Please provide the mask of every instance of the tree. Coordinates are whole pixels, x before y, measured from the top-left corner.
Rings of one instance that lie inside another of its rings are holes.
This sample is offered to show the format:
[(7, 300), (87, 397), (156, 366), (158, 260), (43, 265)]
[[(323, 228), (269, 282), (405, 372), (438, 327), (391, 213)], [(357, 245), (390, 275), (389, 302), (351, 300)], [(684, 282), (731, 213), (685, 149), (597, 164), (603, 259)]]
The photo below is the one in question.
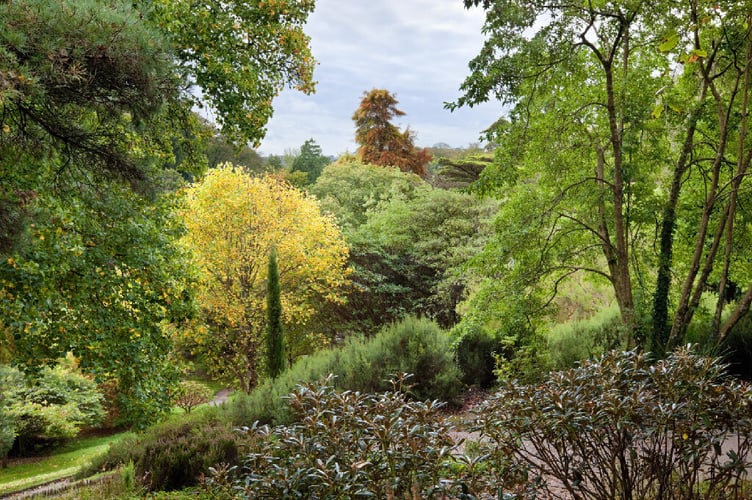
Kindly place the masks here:
[[(313, 60), (302, 27), (314, 1), (225, 2), (220, 6), (212, 2), (168, 1), (124, 2), (16, 0), (0, 4), (0, 16), (5, 21), (0, 29), (0, 176), (3, 188), (0, 194), (0, 219), (9, 224), (1, 233), (0, 248), (8, 249), (20, 233), (28, 198), (66, 171), (79, 168), (102, 175), (124, 179), (140, 189), (149, 188), (149, 167), (163, 168), (176, 153), (176, 146), (188, 144), (199, 128), (190, 108), (205, 102), (217, 110), (223, 135), (238, 143), (260, 140), (272, 111), (272, 98), (287, 85), (311, 93)], [(202, 92), (187, 90), (197, 84)]]
[(265, 287), (269, 250), (274, 245), (281, 264), (279, 268), (284, 323), (289, 331), (297, 331), (303, 339), (288, 338), (293, 358), (315, 349), (322, 342), (315, 332), (307, 332), (301, 328), (321, 304), (342, 301), (341, 288), (347, 281), (347, 248), (333, 219), (321, 214), (317, 201), (273, 176), (252, 178), (229, 165), (208, 172), (202, 181), (188, 190), (183, 219), (189, 230), (182, 241), (192, 254), (201, 274), (196, 298), (208, 328), (192, 332), (198, 351), (202, 353), (212, 373), (224, 380), (239, 383), (242, 390), (249, 391), (257, 384), (263, 333), (265, 329)]
[(267, 276), (267, 293), (266, 297), (267, 305), (266, 348), (267, 372), (270, 378), (275, 378), (281, 374), (284, 370), (286, 365), (286, 359), (284, 347), (284, 335), (282, 323), (282, 309), (280, 283), (279, 273), (276, 254), (276, 249), (272, 246), (269, 256), (269, 260)]
[(307, 173), (307, 184), (313, 184), (321, 174), (325, 166), (330, 163), (329, 159), (322, 154), (321, 148), (313, 139), (309, 139), (301, 146), (300, 153), (295, 159), (292, 164), (291, 171), (295, 172), (297, 171)]
[(245, 168), (249, 174), (254, 173), (260, 173), (264, 171), (263, 160), (256, 151), (246, 146), (239, 150), (221, 136), (215, 135), (208, 140), (206, 154), (209, 168), (215, 168), (220, 165), (228, 162)]
[[(502, 276), (521, 295), (530, 298), (530, 315), (549, 303), (559, 284), (570, 276), (587, 272), (609, 281), (625, 324), (632, 333), (632, 342), (646, 342), (646, 330), (652, 329), (652, 349), (659, 351), (681, 344), (704, 291), (715, 273), (722, 285), (732, 272), (745, 277), (750, 274), (733, 248), (739, 248), (733, 222), (747, 219), (737, 206), (749, 158), (742, 153), (746, 141), (746, 101), (749, 71), (747, 15), (739, 5), (698, 2), (677, 7), (662, 3), (558, 3), (505, 1), (502, 9), (495, 1), (465, 0), (466, 7), (481, 5), (486, 11), (487, 40), (480, 54), (470, 64), (473, 73), (463, 83), (464, 96), (448, 107), (477, 104), (495, 96), (511, 105), (510, 120), (500, 120), (492, 129), (500, 147), (493, 165), (481, 177), (487, 188), (509, 200), (499, 237), (482, 265), (489, 264), (488, 276)], [(653, 254), (651, 237), (660, 233), (659, 253)], [(652, 315), (652, 325), (637, 325), (639, 315)], [(676, 304), (672, 326), (667, 329), (671, 301)], [(735, 319), (735, 312), (724, 326), (715, 326), (720, 336)], [(653, 295), (652, 306), (634, 299)], [(742, 299), (736, 312), (743, 312), (750, 304)], [(716, 318), (719, 324), (723, 304), (719, 297)], [(736, 165), (736, 172), (721, 165)], [(678, 284), (680, 293), (670, 291)]]
[(82, 368), (99, 382), (116, 385), (123, 423), (145, 424), (169, 408), (169, 391), (176, 381), (174, 364), (169, 358), (173, 346), (164, 326), (189, 314), (191, 299), (186, 283), (189, 279), (173, 241), (181, 230), (176, 224), (170, 194), (186, 178), (194, 178), (205, 169), (204, 126), (192, 111), (194, 105), (206, 104), (216, 109), (224, 136), (240, 144), (259, 140), (272, 110), (272, 99), (285, 85), (312, 92), (312, 60), (302, 26), (314, 2), (206, 2), (174, 1), (14, 0), (0, 3), (0, 173), (0, 293), (2, 353), (9, 352), (13, 362), (36, 369), (70, 350), (81, 358)]
[(415, 314), (436, 319), (443, 326), (452, 326), (458, 319), (457, 303), (464, 297), (467, 274), (461, 270), (466, 260), (483, 246), (490, 229), (488, 222), (494, 210), (494, 203), (482, 202), (472, 195), (433, 188), (415, 175), (345, 159), (341, 159), (327, 167), (310, 191), (321, 199), (322, 207), (335, 215), (344, 232), (350, 247), (350, 262), (354, 272), (346, 306), (329, 308), (329, 325), (338, 317), (343, 330), (372, 333), (383, 325), (409, 314)]
[(322, 174), (313, 185), (309, 187), (309, 192), (318, 198), (323, 210), (333, 214), (344, 233), (348, 235), (367, 221), (370, 212), (377, 210), (385, 203), (396, 197), (409, 199), (413, 197), (418, 190), (426, 188), (426, 184), (419, 176), (394, 169), (386, 169), (376, 165), (365, 164), (352, 157), (342, 157), (325, 168)]
[(207, 386), (199, 382), (189, 381), (182, 381), (177, 388), (173, 400), (174, 404), (183, 409), (187, 413), (191, 413), (192, 409), (202, 404), (208, 403), (212, 399), (213, 393)]
[(396, 107), (398, 101), (389, 91), (382, 89), (373, 89), (369, 92), (364, 92), (364, 96), (359, 107), (352, 116), (356, 126), (355, 140), (360, 146), (357, 152), (358, 157), (363, 163), (396, 167), (403, 171), (418, 174), (422, 177), (426, 175), (425, 165), (431, 160), (431, 156), (427, 149), (417, 150), (414, 145), (414, 134), (409, 128), (402, 132), (390, 121), (395, 117), (406, 114)]
[(255, 147), (265, 134), (265, 126), (273, 112), (272, 101), (286, 86), (309, 94), (314, 91), (313, 72), (315, 61), (310, 53), (309, 39), (303, 31), (303, 26), (315, 5), (314, 0), (276, 0), (230, 1), (222, 2), (182, 0), (142, 0), (136, 4), (143, 15), (167, 37), (179, 68), (178, 72), (184, 84), (198, 86), (202, 92), (183, 95), (200, 106), (206, 104), (217, 111), (221, 135), (240, 145), (250, 141)]
[(145, 200), (121, 184), (101, 184), (91, 192), (85, 177), (77, 185), (79, 195), (69, 186), (57, 197), (47, 196), (36, 202), (35, 223), (27, 232), (28, 241), (15, 253), (0, 262), (0, 324), (12, 332), (9, 348), (13, 363), (35, 371), (72, 352), (80, 361), (81, 369), (101, 383), (114, 383), (117, 389), (115, 397), (109, 403), (118, 406), (121, 424), (145, 425), (170, 410), (169, 391), (178, 378), (166, 325), (180, 323), (193, 314), (191, 283), (193, 279), (183, 252), (175, 243), (183, 229), (174, 213), (177, 201), (175, 195), (167, 193), (152, 201)]

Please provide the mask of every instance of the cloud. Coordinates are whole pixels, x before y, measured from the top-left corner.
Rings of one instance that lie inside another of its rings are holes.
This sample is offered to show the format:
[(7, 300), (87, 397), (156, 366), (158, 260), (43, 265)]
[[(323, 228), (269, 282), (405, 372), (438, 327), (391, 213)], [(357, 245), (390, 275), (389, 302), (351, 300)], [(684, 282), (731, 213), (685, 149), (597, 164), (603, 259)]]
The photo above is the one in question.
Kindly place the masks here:
[(316, 95), (308, 96), (290, 91), (284, 91), (274, 103), (275, 113), (269, 124), (267, 136), (260, 149), (264, 154), (280, 154), (286, 149), (298, 147), (311, 137), (321, 146), (325, 154), (338, 154), (356, 149), (351, 116), (361, 100), (363, 92), (375, 88), (385, 88), (396, 94), (400, 108), (408, 114), (397, 125), (408, 126), (418, 134), (418, 144), (428, 146), (441, 141), (459, 147), (477, 141), (480, 133), (500, 116), (500, 106), (495, 103), (453, 113), (445, 110), (443, 104), (460, 96), (459, 86), (468, 74), (468, 63), (479, 51), (483, 42), (481, 29), (484, 18), (481, 9), (465, 10), (461, 0), (347, 0), (320, 0), (306, 27), (314, 55), (319, 62), (315, 75), (318, 82)]

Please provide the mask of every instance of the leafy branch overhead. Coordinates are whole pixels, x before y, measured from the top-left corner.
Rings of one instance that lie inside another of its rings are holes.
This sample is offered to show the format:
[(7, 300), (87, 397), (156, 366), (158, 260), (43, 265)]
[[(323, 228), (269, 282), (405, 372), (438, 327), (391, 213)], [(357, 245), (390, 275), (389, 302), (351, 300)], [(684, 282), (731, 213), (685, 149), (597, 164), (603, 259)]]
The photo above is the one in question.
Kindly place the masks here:
[(199, 88), (187, 94), (195, 103), (207, 105), (216, 110), (223, 135), (236, 143), (253, 142), (256, 146), (264, 136), (266, 124), (272, 114), (272, 100), (287, 86), (306, 93), (314, 92), (313, 72), (315, 61), (309, 48), (310, 40), (302, 29), (315, 4), (314, 0), (280, 0), (224, 1), (157, 0), (141, 3), (144, 13), (167, 37), (177, 58), (180, 74), (185, 85), (195, 85)]

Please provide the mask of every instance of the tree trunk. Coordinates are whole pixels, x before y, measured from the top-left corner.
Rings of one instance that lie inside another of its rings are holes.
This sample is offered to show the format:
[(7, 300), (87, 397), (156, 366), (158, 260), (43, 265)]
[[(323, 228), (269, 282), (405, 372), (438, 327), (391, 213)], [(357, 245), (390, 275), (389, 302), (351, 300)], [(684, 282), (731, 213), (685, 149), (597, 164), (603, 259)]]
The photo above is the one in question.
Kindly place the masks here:
[[(666, 348), (671, 349), (683, 343), (685, 333), (692, 318), (708, 279), (722, 238), (723, 227), (729, 215), (727, 211), (721, 220), (710, 249), (706, 247), (711, 216), (716, 204), (720, 180), (721, 169), (724, 163), (726, 148), (728, 144), (728, 121), (733, 107), (734, 99), (731, 95), (728, 103), (724, 104), (724, 100), (714, 82), (712, 73), (712, 58), (708, 64), (701, 63), (703, 79), (713, 97), (717, 110), (719, 129), (717, 148), (712, 167), (712, 177), (710, 182), (707, 196), (703, 205), (703, 211), (688, 274), (685, 278), (680, 298), (668, 342)], [(704, 254), (705, 264), (699, 279), (697, 279)]]
[(653, 301), (653, 329), (650, 350), (659, 355), (664, 354), (669, 338), (670, 331), (669, 322), (669, 295), (671, 283), (671, 269), (673, 262), (673, 251), (674, 233), (676, 225), (676, 211), (683, 178), (688, 166), (688, 162), (693, 146), (697, 122), (703, 108), (703, 104), (706, 94), (706, 86), (704, 82), (699, 95), (698, 105), (688, 119), (687, 133), (675, 167), (668, 199), (663, 210), (660, 235), (660, 251), (658, 261), (657, 278)]
[[(729, 278), (729, 273), (731, 258), (731, 251), (733, 244), (733, 226), (737, 205), (739, 189), (745, 177), (752, 159), (752, 151), (745, 153), (745, 145), (748, 129), (749, 94), (752, 69), (752, 36), (748, 41), (745, 57), (744, 72), (744, 79), (742, 91), (742, 100), (741, 121), (739, 132), (737, 155), (737, 168), (732, 183), (731, 197), (728, 208), (729, 218), (727, 226), (724, 259), (724, 264), (719, 285), (719, 295), (714, 318), (714, 330), (716, 334), (716, 343), (721, 344), (726, 338), (731, 329), (748, 310), (752, 299), (752, 283), (744, 296), (727, 321), (721, 326), (722, 313), (725, 303), (725, 291)], [(747, 23), (752, 22), (752, 16), (747, 16)]]
[(624, 189), (622, 139), (622, 128), (616, 108), (614, 90), (613, 73), (611, 64), (604, 61), (604, 67), (606, 79), (607, 103), (609, 122), (611, 147), (613, 155), (614, 178), (612, 187), (613, 199), (613, 217), (615, 237), (615, 260), (612, 271), (614, 292), (618, 303), (623, 323), (630, 334), (630, 344), (634, 343), (635, 318), (633, 293), (632, 293), (626, 221), (624, 214)]

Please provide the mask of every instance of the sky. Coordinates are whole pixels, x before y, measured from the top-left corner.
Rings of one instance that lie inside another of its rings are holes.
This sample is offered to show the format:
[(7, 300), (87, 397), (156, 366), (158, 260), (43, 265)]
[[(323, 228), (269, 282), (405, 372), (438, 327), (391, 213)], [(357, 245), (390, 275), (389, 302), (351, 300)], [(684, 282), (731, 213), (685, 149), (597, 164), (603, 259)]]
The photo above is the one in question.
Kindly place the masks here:
[(481, 32), (484, 16), (482, 9), (465, 10), (462, 0), (317, 0), (315, 12), (309, 16), (305, 31), (311, 38), (312, 52), (319, 63), (315, 70), (316, 93), (309, 96), (290, 89), (283, 91), (274, 102), (274, 115), (268, 124), (266, 137), (258, 150), (263, 155), (280, 154), (300, 147), (309, 138), (321, 146), (325, 155), (335, 156), (356, 150), (352, 117), (366, 91), (382, 87), (396, 95), (398, 107), (407, 114), (392, 122), (402, 129), (408, 126), (416, 135), (416, 145), (427, 148), (441, 142), (456, 148), (479, 142), (480, 134), (501, 115), (501, 103), (494, 102), (450, 112), (444, 108), (444, 102), (453, 101), (461, 95), (459, 88), (469, 73), (468, 62), (480, 52), (484, 40)]

